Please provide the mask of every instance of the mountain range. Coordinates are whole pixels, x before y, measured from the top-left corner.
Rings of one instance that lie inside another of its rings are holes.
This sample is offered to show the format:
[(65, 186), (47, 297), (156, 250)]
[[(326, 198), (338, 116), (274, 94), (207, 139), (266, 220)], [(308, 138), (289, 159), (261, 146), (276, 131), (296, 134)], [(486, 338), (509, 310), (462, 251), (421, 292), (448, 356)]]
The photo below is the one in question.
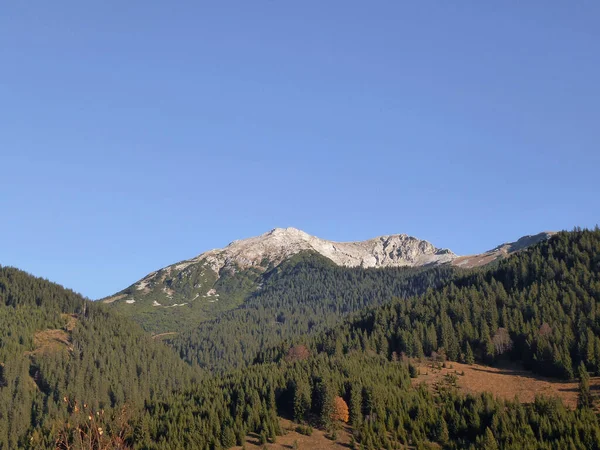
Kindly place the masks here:
[(309, 253), (322, 256), (338, 266), (369, 268), (428, 267), (444, 265), (450, 265), (462, 268), (472, 268), (488, 264), (550, 237), (553, 232), (545, 232), (521, 238), (515, 242), (502, 244), (493, 249), (477, 255), (459, 256), (450, 250), (436, 247), (429, 242), (405, 234), (387, 235), (359, 242), (335, 242), (315, 237), (295, 228), (276, 228), (257, 237), (234, 241), (224, 248), (207, 251), (191, 259), (181, 261), (152, 272), (123, 290), (102, 300), (138, 321), (149, 331), (158, 332), (174, 331), (180, 327), (216, 317), (220, 313), (236, 308), (263, 285), (265, 275), (285, 261), (298, 254)]

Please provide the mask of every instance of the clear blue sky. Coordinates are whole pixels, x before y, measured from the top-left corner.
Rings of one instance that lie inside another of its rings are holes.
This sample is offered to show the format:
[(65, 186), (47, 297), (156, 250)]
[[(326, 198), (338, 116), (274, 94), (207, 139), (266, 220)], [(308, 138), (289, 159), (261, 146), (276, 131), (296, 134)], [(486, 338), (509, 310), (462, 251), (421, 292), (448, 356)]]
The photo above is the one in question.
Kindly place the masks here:
[(294, 226), (320, 237), (336, 240), (360, 240), (383, 234), (408, 233), (463, 254), (483, 251), (505, 241), (543, 230), (596, 225), (600, 220), (600, 26), (600, 3), (593, 1), (484, 2), (250, 1), (223, 2), (41, 1), (4, 2), (0, 9), (0, 264), (15, 266), (73, 288), (93, 299), (112, 294), (157, 268), (277, 227)]

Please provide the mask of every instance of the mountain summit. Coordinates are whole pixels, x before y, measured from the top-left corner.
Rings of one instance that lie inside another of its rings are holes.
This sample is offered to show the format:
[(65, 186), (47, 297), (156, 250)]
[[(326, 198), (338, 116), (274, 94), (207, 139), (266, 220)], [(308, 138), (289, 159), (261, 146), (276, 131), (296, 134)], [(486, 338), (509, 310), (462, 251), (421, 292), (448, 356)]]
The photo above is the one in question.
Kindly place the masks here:
[(207, 261), (213, 270), (217, 272), (224, 268), (238, 268), (263, 267), (267, 261), (269, 265), (276, 265), (288, 258), (303, 251), (314, 251), (329, 259), (338, 265), (349, 267), (361, 266), (366, 268), (377, 267), (420, 266), (430, 264), (449, 262), (457, 256), (448, 249), (438, 249), (428, 242), (404, 234), (383, 236), (360, 242), (334, 242), (312, 236), (298, 229), (291, 228), (276, 228), (260, 236), (233, 242), (223, 249), (209, 251), (193, 259), (180, 264), (191, 264), (203, 260)]

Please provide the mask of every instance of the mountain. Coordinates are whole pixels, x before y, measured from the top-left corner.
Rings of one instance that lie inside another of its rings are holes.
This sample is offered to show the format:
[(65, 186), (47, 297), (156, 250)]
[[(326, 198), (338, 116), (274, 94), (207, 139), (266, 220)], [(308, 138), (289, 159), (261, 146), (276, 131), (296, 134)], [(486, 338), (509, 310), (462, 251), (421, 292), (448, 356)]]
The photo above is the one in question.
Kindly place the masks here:
[(159, 333), (180, 331), (239, 307), (262, 288), (270, 271), (299, 254), (319, 256), (339, 267), (348, 268), (431, 268), (450, 264), (462, 268), (471, 268), (493, 262), (548, 237), (553, 233), (541, 233), (537, 235), (524, 237), (513, 243), (504, 244), (483, 254), (460, 257), (448, 249), (440, 249), (428, 242), (403, 234), (382, 236), (361, 242), (335, 242), (317, 238), (295, 228), (276, 228), (264, 234), (247, 239), (234, 241), (224, 248), (207, 251), (194, 258), (176, 263), (151, 273), (122, 291), (102, 300), (139, 323), (148, 331)]
[[(346, 267), (334, 264), (331, 260), (315, 253), (300, 253), (282, 263), (274, 269), (266, 272), (262, 278), (261, 288), (246, 298), (243, 306), (219, 315), (214, 319), (201, 322), (169, 336), (168, 340), (185, 360), (213, 370), (221, 370), (248, 364), (264, 349), (276, 346), (286, 340), (297, 340), (331, 328), (343, 321), (346, 316), (370, 307), (376, 307), (388, 303), (393, 299), (415, 298), (431, 288), (436, 289), (470, 272), (457, 265), (453, 263), (419, 267), (386, 267), (380, 268)], [(495, 261), (501, 262), (524, 249), (545, 240), (555, 233), (542, 233), (535, 236), (527, 236), (514, 243), (504, 244), (485, 254), (471, 257), (471, 268)]]
[(194, 258), (176, 263), (151, 273), (129, 287), (101, 301), (118, 309), (124, 314), (132, 317), (149, 331), (160, 332), (173, 331), (215, 316), (240, 305), (264, 283), (263, 275), (292, 257), (301, 253), (320, 255), (340, 267), (357, 267), (370, 268), (434, 266), (449, 262), (457, 257), (451, 250), (437, 248), (428, 242), (404, 234), (383, 236), (368, 241), (339, 243), (321, 239), (294, 228), (277, 228), (260, 236), (233, 242), (224, 248), (208, 251)]
[(190, 264), (202, 260), (207, 261), (212, 269), (217, 273), (226, 268), (233, 269), (237, 268), (264, 267), (266, 259), (270, 265), (277, 265), (291, 256), (304, 251), (314, 251), (329, 259), (339, 266), (352, 267), (360, 266), (365, 268), (380, 267), (420, 266), (450, 261), (457, 256), (447, 249), (438, 249), (428, 242), (404, 234), (383, 236), (362, 242), (334, 242), (317, 238), (297, 229), (291, 228), (276, 228), (260, 236), (233, 242), (224, 249), (207, 252), (184, 264)]

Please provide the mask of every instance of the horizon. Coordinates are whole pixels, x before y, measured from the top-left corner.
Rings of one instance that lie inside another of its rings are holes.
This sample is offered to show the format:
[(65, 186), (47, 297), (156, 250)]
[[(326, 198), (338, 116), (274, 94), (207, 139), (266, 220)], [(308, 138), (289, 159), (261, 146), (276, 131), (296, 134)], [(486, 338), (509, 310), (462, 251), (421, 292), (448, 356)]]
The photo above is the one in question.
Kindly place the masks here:
[(405, 5), (387, 1), (370, 6), (358, 1), (290, 4), (236, 1), (226, 4), (105, 2), (98, 4), (31, 2), (4, 5), (0, 21), (0, 50), (4, 69), (0, 75), (0, 146), (3, 150), (0, 203), (5, 213), (0, 230), (0, 263), (56, 282), (95, 300), (112, 295), (156, 269), (274, 228), (292, 226), (324, 239), (349, 243), (389, 234), (407, 234), (462, 255), (475, 254), (538, 232), (592, 228), (599, 222), (600, 194), (597, 178), (600, 107), (600, 64), (595, 57), (600, 34), (595, 19), (600, 12), (599, 4), (431, 4)]

